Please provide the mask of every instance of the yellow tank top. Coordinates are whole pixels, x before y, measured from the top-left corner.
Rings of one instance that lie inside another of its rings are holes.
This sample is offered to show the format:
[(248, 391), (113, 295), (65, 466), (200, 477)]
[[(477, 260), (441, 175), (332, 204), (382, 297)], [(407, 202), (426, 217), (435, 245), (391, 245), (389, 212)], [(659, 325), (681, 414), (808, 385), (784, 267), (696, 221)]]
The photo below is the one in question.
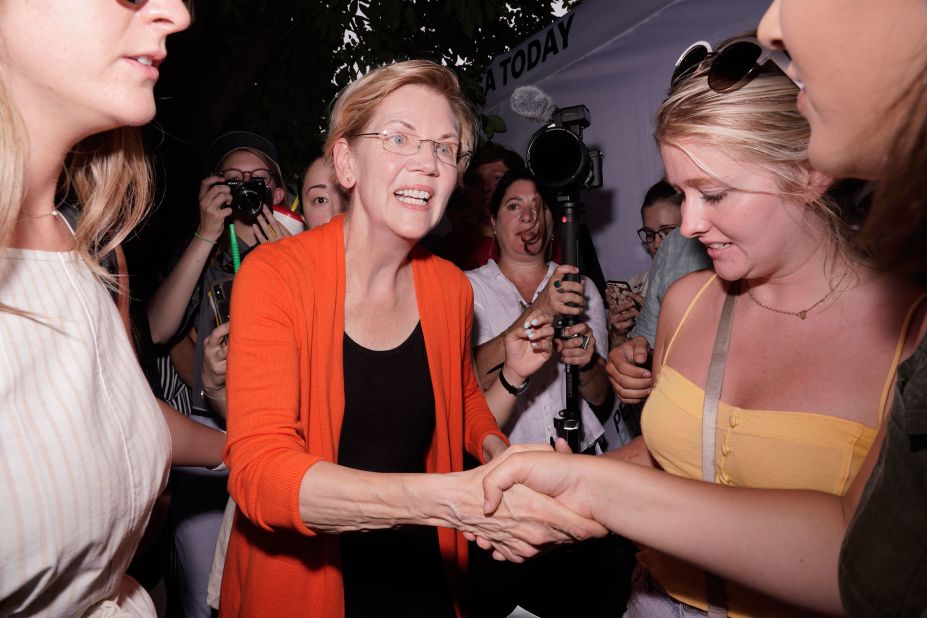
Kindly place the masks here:
[[(718, 408), (716, 439), (716, 483), (745, 487), (813, 490), (842, 495), (847, 491), (876, 437), (876, 429), (857, 422), (808, 411), (751, 410), (730, 405), (720, 401)], [(701, 422), (704, 391), (667, 364), (673, 343), (702, 294), (713, 281), (713, 276), (692, 300), (668, 344), (659, 376), (642, 413), (642, 427), (648, 450), (666, 472), (694, 479), (701, 479)], [(656, 550), (644, 549), (638, 555), (639, 560), (673, 598), (707, 610), (704, 571)], [(795, 610), (728, 581), (726, 587), (729, 616), (777, 616)], [(924, 295), (913, 304), (903, 324), (883, 388), (877, 417), (880, 424), (911, 320)]]

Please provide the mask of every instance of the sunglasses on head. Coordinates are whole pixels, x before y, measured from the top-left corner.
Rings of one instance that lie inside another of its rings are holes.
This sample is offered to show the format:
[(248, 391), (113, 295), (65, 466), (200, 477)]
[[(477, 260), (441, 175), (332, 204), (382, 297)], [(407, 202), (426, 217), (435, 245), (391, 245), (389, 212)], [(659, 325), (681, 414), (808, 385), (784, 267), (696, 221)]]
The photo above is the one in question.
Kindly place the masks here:
[(727, 42), (716, 51), (712, 51), (710, 44), (704, 41), (699, 41), (689, 46), (677, 60), (671, 81), (672, 87), (704, 66), (708, 66), (708, 84), (712, 90), (723, 93), (737, 90), (752, 80), (768, 62), (772, 61), (784, 74), (791, 61), (785, 52), (769, 50), (761, 46), (755, 37), (739, 37)]

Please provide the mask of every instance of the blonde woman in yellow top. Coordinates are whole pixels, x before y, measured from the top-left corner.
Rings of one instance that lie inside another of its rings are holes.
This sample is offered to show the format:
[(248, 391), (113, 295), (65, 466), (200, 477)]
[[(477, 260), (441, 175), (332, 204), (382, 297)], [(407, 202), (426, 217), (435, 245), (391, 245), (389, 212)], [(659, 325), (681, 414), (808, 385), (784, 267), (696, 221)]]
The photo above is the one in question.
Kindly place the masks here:
[[(754, 40), (733, 41), (677, 78), (658, 114), (656, 136), (669, 182), (684, 195), (681, 232), (705, 244), (715, 269), (686, 275), (669, 290), (662, 305), (653, 362), (654, 385), (642, 417), (643, 437), (612, 455), (620, 461), (553, 455), (517, 455), (486, 478), (487, 510), (493, 510), (502, 490), (518, 482), (554, 496), (644, 547), (627, 616), (661, 616), (713, 608), (733, 616), (792, 615), (806, 610), (840, 612), (835, 565), (846, 522), (843, 497), (858, 494), (874, 462), (876, 434), (886, 410), (897, 363), (912, 352), (923, 324), (922, 290), (902, 278), (873, 272), (851, 251), (846, 221), (825, 194), (833, 179), (812, 169), (806, 157), (810, 129), (795, 107), (798, 89), (772, 62), (731, 79), (731, 58), (761, 53)], [(715, 422), (702, 426), (706, 386), (723, 308), (729, 296), (732, 320)], [(714, 451), (702, 462), (703, 441)]]

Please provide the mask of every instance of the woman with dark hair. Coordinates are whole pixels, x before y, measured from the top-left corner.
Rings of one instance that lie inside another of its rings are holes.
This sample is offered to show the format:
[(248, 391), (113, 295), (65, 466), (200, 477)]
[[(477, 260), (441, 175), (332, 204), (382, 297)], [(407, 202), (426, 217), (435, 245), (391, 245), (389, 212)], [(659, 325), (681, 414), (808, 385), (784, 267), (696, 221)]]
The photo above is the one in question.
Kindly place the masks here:
[[(554, 315), (585, 316), (582, 321), (566, 329), (558, 343), (559, 354), (525, 383), (514, 410), (495, 417), (513, 443), (547, 443), (557, 436), (552, 422), (565, 406), (565, 378), (562, 363), (574, 364), (579, 370), (583, 434), (580, 440), (581, 450), (603, 452), (603, 428), (592, 407), (604, 403), (609, 393), (603, 358), (607, 351), (607, 334), (603, 301), (593, 286), (566, 280), (565, 275), (579, 272), (575, 266), (559, 265), (550, 260), (549, 251), (552, 245), (552, 216), (546, 200), (532, 175), (525, 168), (507, 173), (498, 183), (488, 205), (494, 243), (499, 247), (499, 260), (490, 259), (486, 265), (466, 273), (474, 290), (474, 318), (473, 343), (476, 348), (476, 364), (479, 380), (488, 386), (496, 379), (494, 370), (505, 358), (501, 342), (509, 331), (520, 326), (528, 313), (539, 310)], [(516, 386), (508, 375), (500, 378)]]
[(313, 158), (300, 175), (297, 184), (303, 219), (307, 229), (312, 229), (329, 221), (333, 216), (343, 213), (347, 206), (346, 196), (340, 190), (335, 179), (334, 171), (321, 152)]

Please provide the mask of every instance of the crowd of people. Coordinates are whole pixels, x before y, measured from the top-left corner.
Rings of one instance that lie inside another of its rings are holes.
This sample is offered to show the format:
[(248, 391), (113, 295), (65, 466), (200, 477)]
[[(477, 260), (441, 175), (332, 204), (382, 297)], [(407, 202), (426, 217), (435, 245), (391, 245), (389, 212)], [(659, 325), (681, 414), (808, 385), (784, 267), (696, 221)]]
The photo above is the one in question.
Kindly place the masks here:
[[(563, 260), (554, 229), (556, 199), (515, 151), (480, 139), (475, 112), (452, 70), (422, 59), (376, 67), (342, 91), (330, 110), (326, 142), (290, 184), (273, 142), (249, 130), (226, 131), (208, 147), (197, 196), (199, 221), (138, 318), (128, 310), (132, 293), (122, 246), (152, 204), (153, 176), (138, 128), (155, 116), (153, 91), (168, 36), (187, 27), (191, 16), (182, 0), (0, 2), (0, 525), (0, 615), (29, 616), (507, 616), (518, 604), (541, 616), (596, 615), (657, 616), (920, 615), (927, 610), (927, 407), (927, 209), (923, 174), (927, 151), (927, 1), (774, 0), (754, 33), (684, 49), (656, 116), (654, 136), (666, 171), (643, 197), (638, 238), (654, 262), (650, 271), (600, 289)], [(567, 383), (574, 380), (582, 429), (575, 454), (558, 435)], [(138, 570), (160, 542), (173, 558), (155, 569), (167, 586), (166, 599)], [(876, 188), (866, 198), (844, 189), (848, 178), (869, 180)], [(153, 349), (158, 376), (143, 373), (137, 357)], [(552, 601), (552, 579), (571, 591)]]

